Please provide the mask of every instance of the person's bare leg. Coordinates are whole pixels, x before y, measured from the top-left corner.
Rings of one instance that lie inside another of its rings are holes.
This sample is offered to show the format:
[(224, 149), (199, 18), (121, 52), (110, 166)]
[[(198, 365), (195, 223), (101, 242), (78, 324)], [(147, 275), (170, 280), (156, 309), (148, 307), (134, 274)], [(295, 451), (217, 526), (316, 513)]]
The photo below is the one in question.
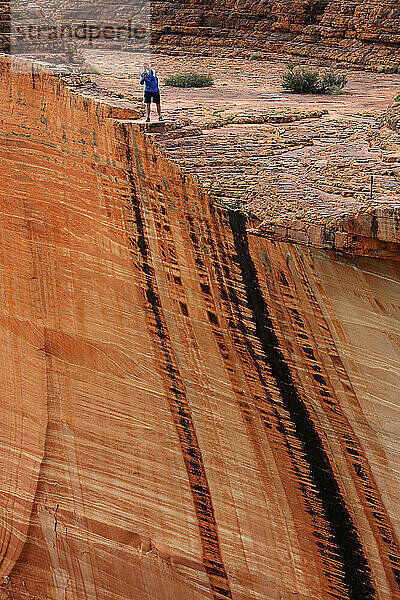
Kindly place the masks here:
[(162, 120), (161, 108), (161, 104), (157, 104), (156, 107), (157, 105), (157, 109), (159, 120)]
[(151, 109), (151, 105), (152, 104), (148, 103), (146, 105), (146, 113), (147, 119), (151, 120), (150, 119)]

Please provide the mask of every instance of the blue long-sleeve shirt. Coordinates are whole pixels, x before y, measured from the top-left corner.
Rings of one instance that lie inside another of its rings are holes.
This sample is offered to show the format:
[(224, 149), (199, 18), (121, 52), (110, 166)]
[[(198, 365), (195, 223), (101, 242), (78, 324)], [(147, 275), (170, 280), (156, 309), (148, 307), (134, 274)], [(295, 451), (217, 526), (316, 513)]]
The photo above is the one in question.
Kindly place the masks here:
[(143, 72), (141, 75), (140, 85), (145, 85), (145, 91), (148, 92), (154, 93), (159, 91), (159, 88), (157, 75), (155, 70), (151, 70), (150, 73)]

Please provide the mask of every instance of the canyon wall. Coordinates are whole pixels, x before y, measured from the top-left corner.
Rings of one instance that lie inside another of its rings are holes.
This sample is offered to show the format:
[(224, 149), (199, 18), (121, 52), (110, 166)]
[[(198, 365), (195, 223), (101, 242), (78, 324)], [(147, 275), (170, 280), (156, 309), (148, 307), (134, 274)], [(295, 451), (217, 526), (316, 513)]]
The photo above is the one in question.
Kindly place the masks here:
[(400, 262), (331, 252), (250, 235), (257, 221), (213, 203), (194, 179), (167, 159), (154, 139), (135, 120), (135, 107), (111, 105), (108, 99), (34, 65), (22, 70), (2, 57), (0, 67), (0, 211), (0, 333), (2, 341), (0, 459), (1, 598), (19, 600), (279, 600), (388, 600), (400, 597), (399, 495)]
[[(82, 25), (83, 22), (105, 25), (125, 26), (132, 17), (134, 23), (143, 19), (147, 29), (151, 14), (151, 31), (154, 49), (180, 52), (189, 50), (201, 53), (219, 53), (230, 55), (234, 52), (252, 54), (256, 51), (261, 54), (282, 53), (325, 59), (383, 69), (400, 69), (399, 47), (400, 37), (398, 29), (400, 10), (398, 0), (346, 0), (342, 2), (334, 0), (205, 0), (199, 2), (195, 0), (153, 0), (147, 4), (143, 1), (128, 4), (98, 0), (89, 4), (76, 2), (58, 4), (51, 1), (37, 0), (32, 6), (43, 7), (42, 24), (69, 23)], [(10, 5), (13, 11), (14, 20), (26, 27), (31, 22), (25, 3), (2, 1), (0, 5), (0, 50), (10, 52)], [(102, 36), (93, 42), (94, 46), (136, 50), (139, 42), (136, 38), (120, 41), (115, 35), (104, 40)], [(54, 44), (60, 53), (64, 50), (65, 40)], [(93, 45), (80, 39), (79, 47)], [(20, 10), (24, 16), (18, 17)]]
[(399, 52), (400, 38), (398, 27), (400, 8), (398, 0), (351, 0), (340, 2), (333, 0), (263, 0), (215, 1), (205, 0), (200, 3), (194, 0), (175, 2), (167, 0), (152, 0), (154, 37), (157, 47), (190, 48), (199, 52), (230, 52), (246, 48), (250, 52), (259, 51), (309, 56), (318, 59), (328, 59), (356, 64), (396, 68), (400, 66)]

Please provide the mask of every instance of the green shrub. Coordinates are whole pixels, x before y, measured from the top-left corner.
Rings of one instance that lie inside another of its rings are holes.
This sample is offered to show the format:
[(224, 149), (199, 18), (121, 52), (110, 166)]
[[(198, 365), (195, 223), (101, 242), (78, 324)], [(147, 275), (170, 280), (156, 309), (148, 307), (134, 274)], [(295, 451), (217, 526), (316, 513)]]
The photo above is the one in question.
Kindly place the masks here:
[(294, 67), (291, 62), (288, 66), (288, 71), (282, 75), (282, 87), (290, 92), (302, 94), (329, 94), (344, 88), (348, 82), (347, 77), (343, 74), (338, 74), (332, 69), (321, 72), (315, 69), (303, 67)]
[(322, 93), (331, 93), (335, 91), (343, 89), (348, 83), (348, 79), (345, 74), (337, 73), (332, 69), (330, 69), (325, 71), (322, 75), (321, 80), (321, 89)]
[(394, 104), (399, 105), (400, 103), (400, 92), (394, 99)]
[(212, 86), (214, 82), (212, 76), (209, 74), (186, 73), (179, 75), (174, 75), (169, 77), (164, 81), (165, 85), (169, 86), (185, 88), (195, 87), (199, 88)]
[(381, 65), (376, 68), (377, 72), (381, 74), (398, 74), (400, 71), (399, 67), (397, 66), (383, 66)]
[(101, 72), (98, 66), (90, 63), (84, 63), (82, 69), (83, 67), (84, 72), (90, 74), (101, 74)]
[(303, 94), (304, 93), (317, 93), (319, 77), (319, 72), (308, 68), (298, 67), (296, 68), (290, 65), (290, 69), (282, 75), (282, 87), (289, 91)]

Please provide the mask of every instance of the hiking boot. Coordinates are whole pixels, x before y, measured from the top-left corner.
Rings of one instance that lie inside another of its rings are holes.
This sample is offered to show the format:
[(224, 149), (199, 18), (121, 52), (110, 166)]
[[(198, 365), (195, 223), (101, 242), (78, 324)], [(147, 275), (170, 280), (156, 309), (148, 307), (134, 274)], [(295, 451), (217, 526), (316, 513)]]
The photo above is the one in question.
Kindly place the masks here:
[(160, 115), (158, 120), (161, 122), (164, 121), (163, 117), (161, 116)]
[(146, 119), (146, 123), (150, 123), (150, 117), (147, 117)]

